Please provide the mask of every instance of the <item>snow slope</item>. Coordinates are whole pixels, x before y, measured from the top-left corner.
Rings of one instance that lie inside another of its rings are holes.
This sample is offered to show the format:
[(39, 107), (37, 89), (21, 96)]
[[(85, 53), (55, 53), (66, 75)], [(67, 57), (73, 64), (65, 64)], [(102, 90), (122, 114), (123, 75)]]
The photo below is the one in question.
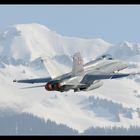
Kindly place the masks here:
[(57, 92), (49, 92), (42, 88), (30, 89), (23, 90), (22, 88), (30, 85), (26, 84), (20, 84), (12, 83), (13, 79), (32, 78), (50, 76), (44, 61), (42, 61), (43, 56), (48, 56), (50, 60), (54, 61), (58, 69), (60, 69), (63, 73), (71, 71), (72, 61), (72, 55), (76, 52), (80, 51), (82, 56), (84, 57), (84, 63), (95, 58), (99, 55), (106, 53), (110, 53), (116, 58), (122, 59), (128, 62), (131, 67), (124, 72), (135, 71), (140, 71), (140, 44), (135, 44), (127, 42), (123, 42), (117, 45), (110, 44), (99, 38), (93, 39), (87, 39), (62, 36), (43, 25), (37, 24), (19, 24), (3, 29), (0, 34), (0, 109), (4, 110), (9, 109), (22, 113), (30, 113), (45, 120), (45, 121), (49, 120), (53, 121), (57, 124), (63, 124), (69, 127), (77, 130), (81, 133), (92, 127), (121, 127), (128, 128), (131, 126), (140, 126), (140, 78), (137, 74), (137, 76), (114, 80), (103, 81), (104, 85), (98, 89), (92, 91), (75, 93), (71, 91), (63, 93)]

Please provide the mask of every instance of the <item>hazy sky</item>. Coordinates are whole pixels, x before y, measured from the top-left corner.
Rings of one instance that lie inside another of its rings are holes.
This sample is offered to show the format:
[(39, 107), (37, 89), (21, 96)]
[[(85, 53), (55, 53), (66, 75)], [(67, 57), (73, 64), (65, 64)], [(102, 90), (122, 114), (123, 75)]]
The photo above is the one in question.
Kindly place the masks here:
[(8, 25), (23, 23), (38, 23), (46, 25), (46, 26), (52, 30), (53, 30), (62, 35), (79, 37), (88, 38), (101, 38), (111, 43), (118, 43), (125, 40), (126, 41), (140, 43), (140, 5), (85, 5), (0, 5), (0, 28), (10, 26)]

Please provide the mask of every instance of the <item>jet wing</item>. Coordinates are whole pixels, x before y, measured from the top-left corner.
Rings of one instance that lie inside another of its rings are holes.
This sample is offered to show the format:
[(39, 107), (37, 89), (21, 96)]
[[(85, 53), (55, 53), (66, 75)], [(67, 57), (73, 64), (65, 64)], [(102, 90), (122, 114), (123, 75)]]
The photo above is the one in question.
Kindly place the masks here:
[(30, 84), (39, 83), (46, 83), (52, 80), (52, 78), (48, 77), (44, 78), (41, 78), (31, 79), (17, 80), (13, 80), (13, 82), (22, 83), (32, 83)]
[(120, 78), (125, 77), (132, 75), (140, 74), (140, 72), (138, 73), (125, 73), (127, 74), (123, 73), (119, 73), (107, 74), (86, 74), (82, 80), (81, 83), (85, 83), (97, 80), (112, 79)]

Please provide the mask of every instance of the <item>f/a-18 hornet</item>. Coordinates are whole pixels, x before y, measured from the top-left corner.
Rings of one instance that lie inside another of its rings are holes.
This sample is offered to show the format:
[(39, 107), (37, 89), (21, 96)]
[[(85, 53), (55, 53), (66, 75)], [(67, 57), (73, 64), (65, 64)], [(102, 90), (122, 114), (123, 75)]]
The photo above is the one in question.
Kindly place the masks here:
[(120, 60), (115, 59), (114, 60), (110, 54), (103, 55), (85, 64), (83, 64), (83, 60), (80, 53), (78, 52), (74, 54), (73, 58), (73, 62), (72, 71), (68, 73), (57, 76), (57, 73), (55, 76), (55, 70), (51, 67), (52, 68), (47, 67), (49, 71), (51, 77), (39, 78), (33, 79), (15, 80), (12, 82), (23, 83), (33, 83), (31, 84), (38, 83), (45, 83), (44, 85), (34, 86), (29, 87), (27, 88), (43, 87), (48, 91), (58, 91), (62, 92), (71, 90), (71, 89), (75, 91), (73, 92), (82, 91), (87, 91), (95, 89), (101, 87), (103, 84), (104, 83), (100, 80), (109, 79), (114, 79), (119, 78), (126, 77), (130, 75), (140, 74), (140, 73), (120, 73), (118, 72), (128, 67), (128, 64)]

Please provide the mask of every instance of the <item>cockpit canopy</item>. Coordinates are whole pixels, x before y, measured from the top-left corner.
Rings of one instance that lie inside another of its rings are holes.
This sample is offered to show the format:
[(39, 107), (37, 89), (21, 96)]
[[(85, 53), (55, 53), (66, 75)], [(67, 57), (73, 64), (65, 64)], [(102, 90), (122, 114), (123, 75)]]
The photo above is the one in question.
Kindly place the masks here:
[(105, 54), (97, 58), (99, 60), (105, 59), (106, 60), (113, 60), (113, 57), (109, 54)]
[(100, 56), (94, 60), (91, 61), (84, 65), (87, 66), (91, 64), (99, 62), (101, 60), (113, 60), (113, 57), (109, 54), (105, 54), (101, 56)]

